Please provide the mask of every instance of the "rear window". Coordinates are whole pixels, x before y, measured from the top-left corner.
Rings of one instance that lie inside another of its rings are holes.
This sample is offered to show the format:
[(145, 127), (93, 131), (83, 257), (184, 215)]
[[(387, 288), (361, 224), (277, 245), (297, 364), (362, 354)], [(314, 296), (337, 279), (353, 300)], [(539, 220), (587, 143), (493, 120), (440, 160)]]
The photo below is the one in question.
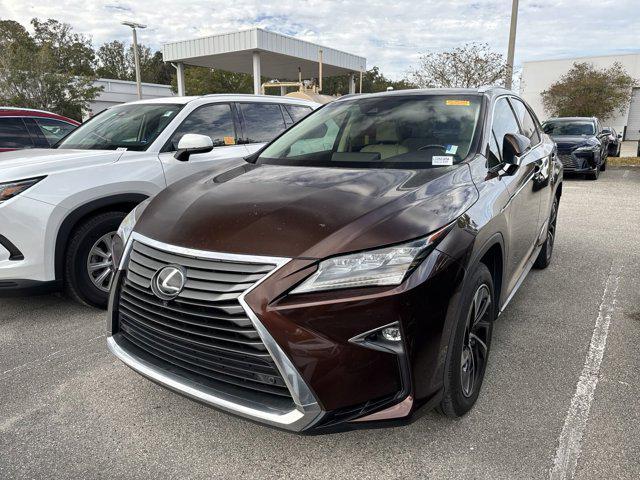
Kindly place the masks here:
[(0, 148), (20, 149), (33, 147), (33, 143), (28, 131), (22, 119), (18, 117), (0, 117)]

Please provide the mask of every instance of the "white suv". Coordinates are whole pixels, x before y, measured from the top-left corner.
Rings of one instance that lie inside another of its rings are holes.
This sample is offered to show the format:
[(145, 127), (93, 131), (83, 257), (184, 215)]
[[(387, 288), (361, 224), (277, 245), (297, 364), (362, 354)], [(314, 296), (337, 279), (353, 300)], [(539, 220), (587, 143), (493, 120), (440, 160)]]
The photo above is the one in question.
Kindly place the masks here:
[(73, 299), (100, 307), (105, 307), (113, 271), (111, 256), (111, 240), (123, 218), (139, 203), (174, 182), (202, 170), (242, 162), (242, 157), (252, 154), (286, 128), (319, 106), (315, 103), (283, 97), (243, 95), (211, 95), (198, 97), (179, 97), (139, 101), (113, 107), (101, 113), (64, 138), (54, 149), (33, 149), (0, 154), (0, 294), (13, 294), (17, 291), (45, 291), (64, 288)]

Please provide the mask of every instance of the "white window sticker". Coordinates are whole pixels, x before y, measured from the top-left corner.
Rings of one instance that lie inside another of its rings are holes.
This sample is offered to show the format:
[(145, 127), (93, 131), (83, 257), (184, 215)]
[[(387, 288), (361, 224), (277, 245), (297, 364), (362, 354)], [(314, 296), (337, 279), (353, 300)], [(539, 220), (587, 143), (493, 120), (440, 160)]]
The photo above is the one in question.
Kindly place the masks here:
[(433, 156), (432, 159), (432, 165), (437, 166), (449, 166), (453, 165), (453, 157), (451, 156)]
[(457, 153), (458, 147), (457, 145), (446, 145), (446, 149), (445, 153), (447, 154), (454, 155)]

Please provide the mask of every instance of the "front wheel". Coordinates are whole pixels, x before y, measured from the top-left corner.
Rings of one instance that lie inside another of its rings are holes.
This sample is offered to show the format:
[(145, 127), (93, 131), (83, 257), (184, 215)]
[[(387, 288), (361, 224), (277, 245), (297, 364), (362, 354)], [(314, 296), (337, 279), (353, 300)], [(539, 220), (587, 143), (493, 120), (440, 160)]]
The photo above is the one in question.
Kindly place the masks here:
[(586, 174), (586, 178), (590, 180), (596, 180), (598, 179), (601, 168), (600, 164), (599, 166), (596, 166), (594, 170)]
[(65, 263), (65, 292), (73, 299), (81, 303), (100, 308), (106, 308), (108, 300), (109, 290), (115, 271), (112, 254), (112, 241), (115, 234), (126, 213), (122, 212), (106, 212), (95, 216), (85, 221), (75, 229), (68, 244)]
[(493, 279), (486, 265), (479, 263), (474, 270), (468, 287), (463, 295), (458, 321), (454, 329), (448, 349), (444, 383), (444, 395), (439, 407), (439, 411), (446, 416), (456, 418), (466, 414), (474, 405), (478, 397), (483, 381), (487, 363), (491, 341), (494, 320), (497, 312), (494, 291)]

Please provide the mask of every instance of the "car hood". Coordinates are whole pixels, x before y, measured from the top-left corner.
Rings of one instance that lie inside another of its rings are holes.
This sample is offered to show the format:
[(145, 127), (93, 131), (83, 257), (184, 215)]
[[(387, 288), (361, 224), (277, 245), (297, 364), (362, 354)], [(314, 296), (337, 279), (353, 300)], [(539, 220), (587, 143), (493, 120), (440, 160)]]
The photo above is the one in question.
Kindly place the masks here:
[(296, 258), (320, 258), (340, 253), (361, 250), (405, 241), (425, 235), (453, 221), (477, 200), (478, 193), (466, 164), (451, 167), (416, 170), (317, 168), (245, 164), (216, 175), (200, 174), (185, 179), (164, 190), (149, 204), (135, 228), (138, 233), (165, 243), (199, 250)]
[(555, 141), (559, 148), (571, 148), (589, 144), (597, 142), (597, 139), (593, 136), (583, 136), (556, 135), (550, 137)]
[(85, 167), (89, 164), (102, 164), (116, 162), (123, 153), (122, 151), (108, 150), (53, 149), (25, 149), (0, 153), (0, 181), (8, 181), (55, 173), (61, 170), (72, 169), (78, 167)]

